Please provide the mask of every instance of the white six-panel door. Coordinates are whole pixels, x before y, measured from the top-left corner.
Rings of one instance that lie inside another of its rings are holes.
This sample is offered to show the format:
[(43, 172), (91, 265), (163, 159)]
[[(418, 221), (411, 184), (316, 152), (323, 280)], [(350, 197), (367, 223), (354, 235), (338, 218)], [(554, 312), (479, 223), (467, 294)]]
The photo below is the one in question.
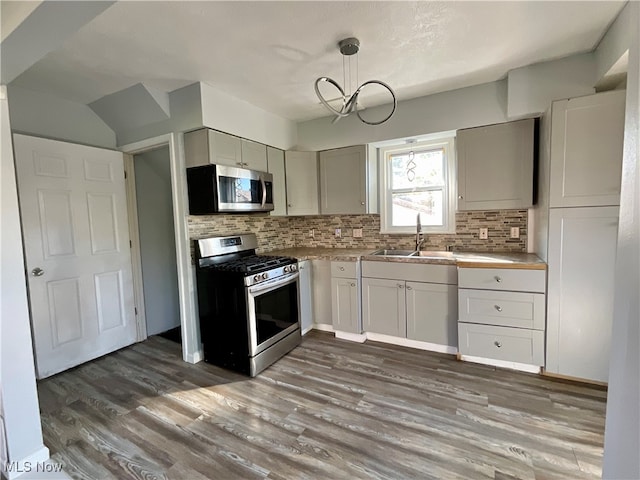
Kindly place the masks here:
[(123, 164), (123, 155), (119, 152), (15, 134), (14, 143), (21, 215), (22, 219), (37, 373), (39, 378), (43, 378), (133, 343), (137, 340)]

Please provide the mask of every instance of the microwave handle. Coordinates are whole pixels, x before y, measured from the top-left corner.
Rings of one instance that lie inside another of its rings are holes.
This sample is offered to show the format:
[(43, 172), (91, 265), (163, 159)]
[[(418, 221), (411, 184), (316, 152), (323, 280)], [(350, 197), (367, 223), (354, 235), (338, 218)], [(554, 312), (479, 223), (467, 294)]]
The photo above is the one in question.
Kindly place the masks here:
[(261, 183), (262, 187), (262, 200), (261, 207), (265, 207), (267, 197), (267, 193), (266, 184), (262, 175), (260, 175), (259, 179)]

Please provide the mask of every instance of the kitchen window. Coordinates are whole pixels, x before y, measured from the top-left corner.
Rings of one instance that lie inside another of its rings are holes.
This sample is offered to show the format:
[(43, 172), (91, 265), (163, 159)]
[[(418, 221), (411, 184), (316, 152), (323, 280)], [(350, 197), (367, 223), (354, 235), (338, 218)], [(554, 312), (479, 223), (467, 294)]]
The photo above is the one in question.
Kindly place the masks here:
[(381, 233), (415, 234), (417, 216), (419, 213), (423, 233), (455, 233), (455, 160), (454, 137), (416, 143), (387, 147), (380, 150), (381, 168)]

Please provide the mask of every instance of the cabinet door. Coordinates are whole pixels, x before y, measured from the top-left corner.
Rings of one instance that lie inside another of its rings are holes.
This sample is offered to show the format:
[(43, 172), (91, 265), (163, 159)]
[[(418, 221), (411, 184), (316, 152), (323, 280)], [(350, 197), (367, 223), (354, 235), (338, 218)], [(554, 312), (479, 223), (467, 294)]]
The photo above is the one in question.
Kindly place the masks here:
[(332, 314), (333, 326), (335, 330), (353, 333), (361, 333), (358, 325), (357, 304), (357, 291), (355, 278), (332, 278), (331, 283), (332, 287)]
[(301, 328), (303, 332), (309, 330), (313, 324), (313, 303), (312, 280), (312, 261), (306, 260), (298, 263), (299, 274), (300, 296), (300, 316)]
[(287, 212), (286, 205), (286, 181), (285, 170), (284, 151), (271, 147), (267, 147), (267, 164), (268, 169), (267, 171), (273, 175), (273, 190), (274, 210), (270, 212), (270, 216), (285, 216)]
[(234, 136), (208, 129), (209, 155), (210, 163), (231, 166), (242, 166), (242, 154), (241, 139)]
[(412, 282), (406, 282), (407, 333), (407, 338), (435, 344), (457, 347), (458, 312), (457, 301), (457, 287), (452, 285)]
[(267, 160), (267, 149), (266, 145), (244, 139), (242, 139), (241, 143), (242, 163), (244, 168), (260, 171), (267, 171), (268, 167)]
[(550, 209), (549, 242), (547, 329), (547, 360), (546, 367), (548, 371), (574, 377), (606, 382), (608, 377), (614, 295), (614, 281), (618, 220), (618, 207), (593, 207), (584, 208)]
[(286, 186), (287, 198), (287, 211), (288, 215), (311, 215), (319, 213), (318, 190), (318, 177), (317, 156), (316, 152), (304, 152), (286, 151), (285, 156)]
[(554, 102), (552, 108), (550, 207), (619, 205), (623, 148), (625, 91), (615, 91), (594, 95)]
[(319, 152), (320, 176), (320, 213), (325, 214), (359, 214), (366, 213), (366, 146), (355, 146)]
[(527, 119), (518, 121), (475, 128), (459, 130), (456, 137), (458, 160), (458, 210), (482, 210), (528, 208), (533, 203), (533, 167), (535, 119)]
[(362, 298), (363, 330), (398, 337), (406, 337), (405, 281), (399, 280), (392, 280), (368, 278), (362, 278)]

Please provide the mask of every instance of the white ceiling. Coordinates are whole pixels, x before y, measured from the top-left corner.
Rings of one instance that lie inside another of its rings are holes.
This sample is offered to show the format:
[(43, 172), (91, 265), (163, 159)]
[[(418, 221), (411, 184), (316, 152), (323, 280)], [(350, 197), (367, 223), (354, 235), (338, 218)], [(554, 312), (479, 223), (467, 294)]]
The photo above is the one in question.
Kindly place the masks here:
[[(113, 5), (66, 41), (62, 48), (49, 54), (13, 82), (17, 85), (86, 104), (140, 82), (148, 86), (168, 91), (199, 81), (274, 113), (293, 120), (303, 120), (327, 115), (313, 91), (313, 83), (318, 76), (330, 76), (342, 83), (342, 57), (337, 48), (339, 39), (354, 35), (362, 41), (358, 58), (360, 82), (374, 78), (390, 83), (400, 100), (501, 79), (511, 69), (538, 62), (593, 50), (625, 2), (539, 1), (497, 2), (359, 2), (241, 2), (183, 2), (122, 1)], [(376, 98), (365, 100), (368, 106), (377, 103)]]

